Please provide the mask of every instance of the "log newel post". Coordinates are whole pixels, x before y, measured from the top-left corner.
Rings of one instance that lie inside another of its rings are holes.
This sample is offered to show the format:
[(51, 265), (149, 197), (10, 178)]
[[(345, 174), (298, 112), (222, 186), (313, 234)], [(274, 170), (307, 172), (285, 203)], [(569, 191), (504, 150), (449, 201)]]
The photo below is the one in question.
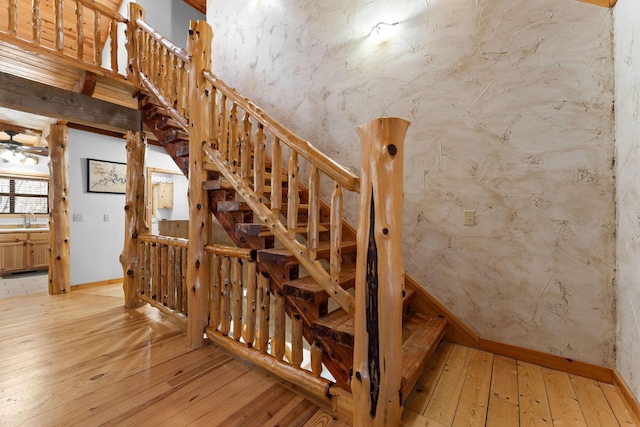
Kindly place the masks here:
[(402, 356), (402, 313), (404, 282), (404, 268), (401, 251), (402, 245), (403, 153), (405, 137), (409, 122), (396, 118), (379, 118), (359, 127), (358, 130), (362, 145), (362, 169), (359, 214), (357, 233), (357, 250), (354, 365), (352, 383), (355, 411), (354, 426), (399, 426), (402, 413), (400, 392), (401, 388)]
[(139, 84), (139, 78), (140, 64), (142, 52), (142, 48), (139, 44), (140, 39), (138, 34), (137, 19), (145, 20), (146, 14), (144, 9), (136, 3), (129, 3), (129, 17), (126, 30), (126, 46), (128, 58), (127, 59), (127, 79), (134, 83)]
[(48, 140), (50, 156), (49, 222), (50, 231), (49, 252), (48, 291), (51, 295), (66, 293), (70, 292), (70, 250), (69, 227), (69, 196), (68, 192), (69, 184), (68, 161), (68, 130), (65, 124), (51, 124)]
[(145, 164), (146, 142), (141, 132), (128, 132), (126, 145), (127, 157), (125, 209), (125, 228), (124, 247), (119, 259), (123, 269), (123, 287), (125, 299), (125, 307), (130, 308), (137, 307), (142, 304), (137, 295), (142, 264), (140, 258), (138, 235), (147, 234), (149, 230), (146, 223), (145, 182)]
[(202, 72), (211, 68), (211, 47), (213, 35), (210, 25), (203, 21), (191, 21), (188, 40), (188, 53), (191, 57), (188, 74), (189, 84), (189, 197), (189, 244), (188, 248), (189, 258), (187, 269), (188, 301), (189, 312), (188, 319), (188, 334), (190, 348), (199, 348), (205, 344), (204, 335), (208, 322), (208, 306), (209, 286), (207, 269), (209, 264), (206, 257), (205, 246), (209, 243), (211, 215), (209, 214), (207, 195), (202, 186), (203, 182), (207, 180), (207, 173), (203, 166), (204, 160), (203, 145), (211, 141), (210, 133), (212, 117), (208, 95), (212, 92)]

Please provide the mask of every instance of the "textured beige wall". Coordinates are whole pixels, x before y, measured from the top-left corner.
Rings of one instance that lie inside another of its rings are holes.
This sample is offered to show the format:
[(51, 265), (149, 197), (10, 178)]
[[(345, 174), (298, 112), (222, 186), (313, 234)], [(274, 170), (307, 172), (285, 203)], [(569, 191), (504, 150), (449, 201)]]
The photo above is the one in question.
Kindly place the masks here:
[[(538, 0), (356, 0), (352, 1), (248, 0), (242, 9), (235, 2), (209, 0), (208, 19), (214, 28), (214, 72), (343, 165), (359, 169), (360, 149), (355, 127), (383, 114), (411, 120), (406, 146), (404, 224), (406, 269), (423, 285), (480, 333), (482, 337), (608, 366), (615, 364), (614, 212), (612, 11), (576, 1)], [(372, 26), (381, 21), (398, 22), (395, 37), (384, 45), (374, 45), (367, 36)], [(462, 226), (463, 209), (476, 209), (477, 226)]]
[(619, 0), (614, 11), (615, 42), (616, 112), (617, 185), (618, 227), (617, 240), (618, 296), (617, 313), (618, 317), (617, 368), (639, 401), (640, 399), (640, 73), (640, 3), (634, 0)]

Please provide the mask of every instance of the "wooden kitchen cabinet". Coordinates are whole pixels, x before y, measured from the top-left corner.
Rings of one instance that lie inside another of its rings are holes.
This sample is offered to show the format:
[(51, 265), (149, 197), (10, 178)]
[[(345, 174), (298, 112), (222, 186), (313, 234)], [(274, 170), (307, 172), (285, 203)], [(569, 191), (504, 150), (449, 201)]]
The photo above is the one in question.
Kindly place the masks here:
[(10, 232), (0, 233), (0, 275), (9, 273), (39, 269), (48, 269), (49, 235), (48, 231), (22, 232)]

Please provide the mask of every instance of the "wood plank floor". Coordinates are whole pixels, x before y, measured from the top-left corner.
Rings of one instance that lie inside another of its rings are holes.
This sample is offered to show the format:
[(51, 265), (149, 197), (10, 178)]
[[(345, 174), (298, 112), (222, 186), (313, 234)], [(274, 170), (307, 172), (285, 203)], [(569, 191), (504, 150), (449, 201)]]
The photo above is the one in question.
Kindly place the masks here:
[(404, 426), (454, 426), (458, 427), (477, 426), (508, 427), (513, 426), (575, 426), (600, 427), (637, 426), (614, 387), (615, 386), (481, 351), (443, 342), (436, 351), (408, 399), (403, 418)]
[[(277, 379), (234, 359), (212, 347), (195, 350), (187, 349), (185, 332), (167, 318), (148, 306), (133, 310), (124, 310), (120, 284), (72, 291), (69, 295), (55, 296), (39, 294), (0, 300), (0, 389), (0, 425), (5, 426), (192, 425), (213, 426), (345, 426), (304, 398), (283, 386)], [(403, 425), (454, 426), (524, 426), (534, 425), (577, 426), (634, 426), (630, 415), (612, 386), (444, 342), (439, 347), (409, 398), (403, 420)]]

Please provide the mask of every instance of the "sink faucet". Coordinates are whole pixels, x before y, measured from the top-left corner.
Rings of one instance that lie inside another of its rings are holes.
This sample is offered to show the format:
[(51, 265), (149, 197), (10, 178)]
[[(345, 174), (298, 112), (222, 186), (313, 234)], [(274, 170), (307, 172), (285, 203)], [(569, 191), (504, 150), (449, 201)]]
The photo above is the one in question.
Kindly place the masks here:
[[(24, 214), (23, 222), (24, 228), (28, 228), (31, 224), (32, 222), (36, 222), (36, 218), (34, 213), (29, 211)], [(32, 217), (30, 218), (29, 219), (29, 214)]]

